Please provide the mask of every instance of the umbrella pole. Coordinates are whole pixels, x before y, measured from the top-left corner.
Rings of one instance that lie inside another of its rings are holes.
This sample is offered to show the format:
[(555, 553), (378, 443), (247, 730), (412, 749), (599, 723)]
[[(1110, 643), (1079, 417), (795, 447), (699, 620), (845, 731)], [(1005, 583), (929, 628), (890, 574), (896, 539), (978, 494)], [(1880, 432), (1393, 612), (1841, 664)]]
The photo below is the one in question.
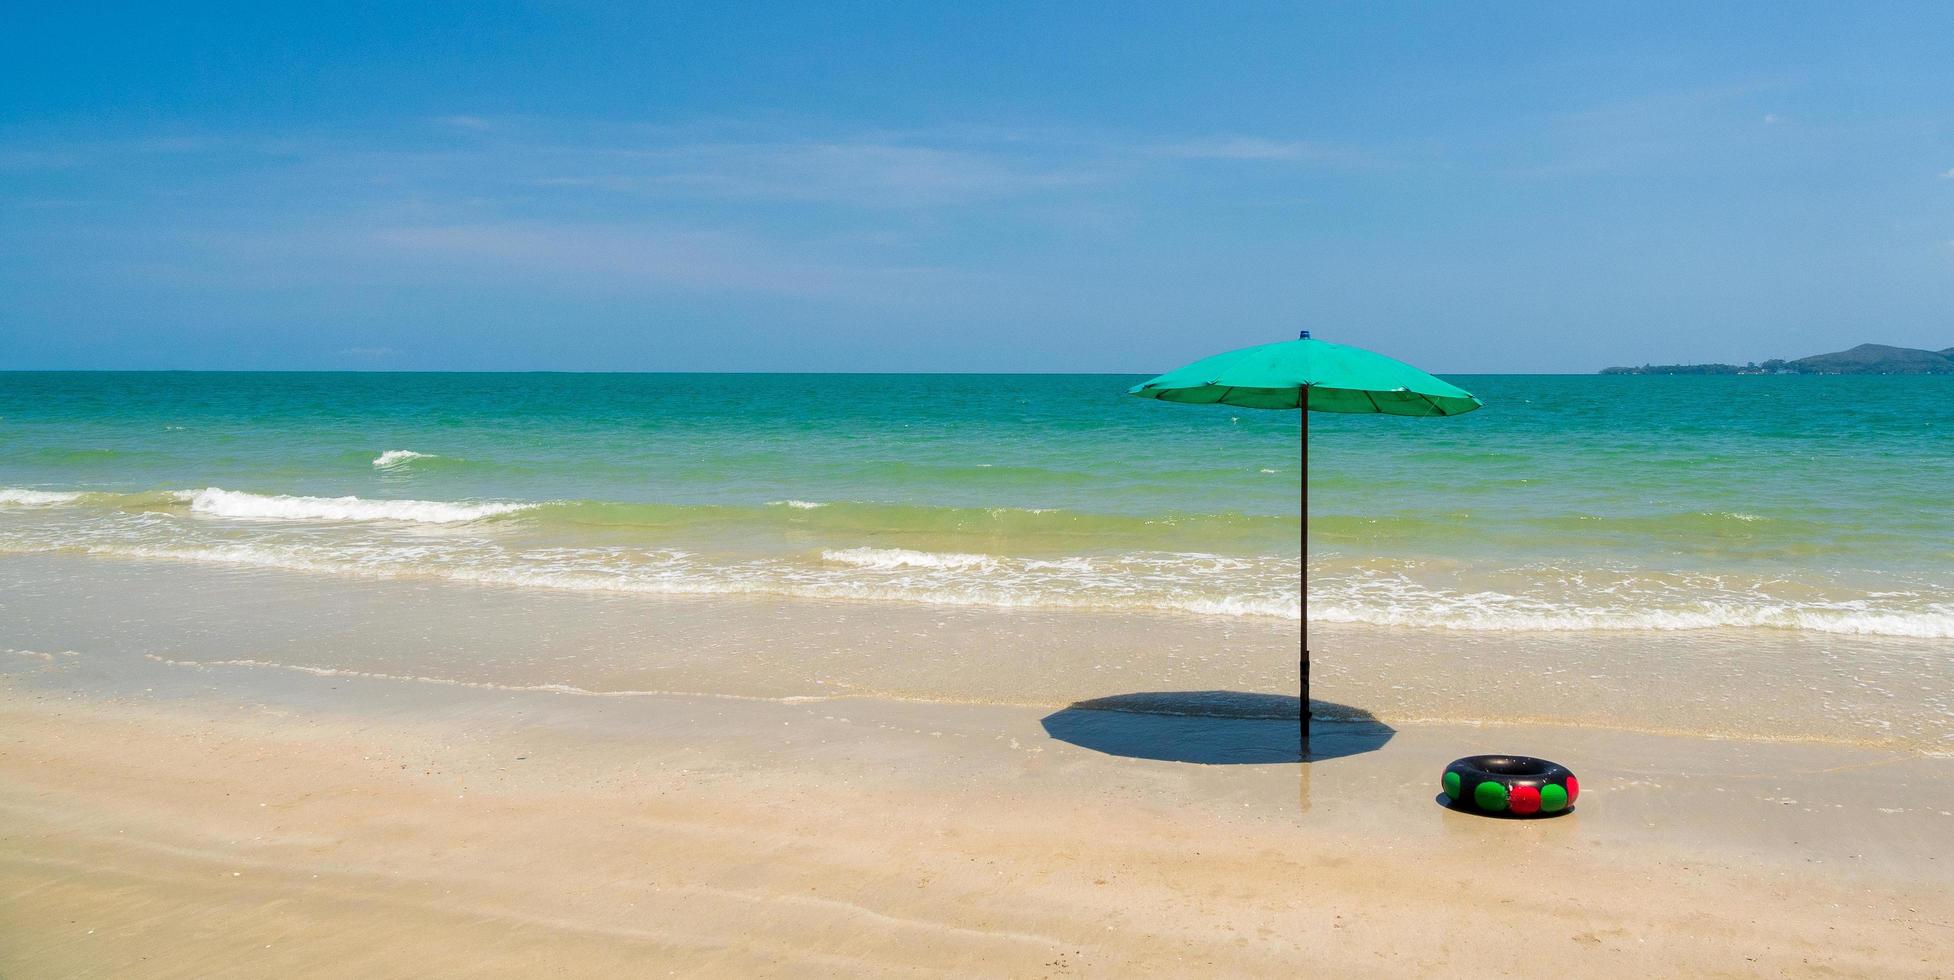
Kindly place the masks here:
[(1304, 387), (1301, 409), (1301, 474), (1299, 510), (1301, 516), (1299, 593), (1300, 607), (1299, 660), (1300, 752), (1302, 761), (1308, 761), (1311, 716), (1310, 699), (1310, 666), (1308, 646), (1307, 577), (1308, 471), (1308, 437), (1309, 429), (1308, 388)]

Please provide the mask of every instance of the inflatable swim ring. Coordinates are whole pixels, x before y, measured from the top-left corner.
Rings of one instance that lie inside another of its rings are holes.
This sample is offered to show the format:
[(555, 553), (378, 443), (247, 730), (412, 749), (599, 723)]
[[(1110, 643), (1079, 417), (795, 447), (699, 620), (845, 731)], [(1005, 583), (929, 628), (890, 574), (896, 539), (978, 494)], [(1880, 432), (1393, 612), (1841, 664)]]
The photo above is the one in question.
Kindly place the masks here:
[(1441, 786), (1452, 808), (1483, 813), (1526, 817), (1558, 814), (1572, 807), (1579, 794), (1578, 780), (1566, 767), (1542, 759), (1520, 756), (1483, 755), (1459, 759), (1447, 766), (1441, 778)]

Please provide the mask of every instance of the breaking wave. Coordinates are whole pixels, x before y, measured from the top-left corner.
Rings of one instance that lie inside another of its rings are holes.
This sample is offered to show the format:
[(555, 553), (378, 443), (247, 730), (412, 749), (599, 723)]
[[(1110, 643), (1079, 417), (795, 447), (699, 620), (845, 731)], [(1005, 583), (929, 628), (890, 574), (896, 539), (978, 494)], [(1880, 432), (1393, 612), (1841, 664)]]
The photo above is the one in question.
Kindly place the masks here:
[(44, 491), (9, 487), (0, 487), (0, 506), (16, 506), (31, 507), (54, 506), (76, 502), (82, 498), (83, 494), (79, 492)]
[(389, 470), (405, 466), (415, 460), (435, 458), (432, 454), (427, 454), (409, 450), (385, 450), (371, 462), (374, 469)]
[(270, 520), (361, 521), (393, 521), (434, 524), (465, 523), (528, 509), (537, 505), (528, 503), (462, 503), (416, 500), (369, 500), (355, 496), (321, 497), (258, 494), (213, 488), (186, 492), (185, 496), (193, 512), (219, 517)]
[(822, 560), (869, 569), (886, 569), (917, 568), (945, 570), (978, 568), (994, 566), (997, 560), (985, 555), (954, 553), (932, 553), (901, 549), (863, 547), (851, 549), (822, 551)]
[[(1239, 515), (1115, 515), (1022, 508), (963, 508), (837, 501), (815, 507), (661, 503), (454, 501), (262, 494), (211, 487), (200, 490), (122, 493), (0, 488), (0, 551), (82, 553), (383, 578), (424, 577), (512, 587), (661, 594), (740, 594), (981, 607), (1168, 611), (1210, 617), (1295, 621), (1300, 617), (1295, 551), (1273, 553), (1272, 539), (1292, 539), (1294, 521)], [(1661, 631), (1755, 629), (1954, 640), (1954, 586), (1935, 573), (1789, 571), (1777, 565), (1740, 573), (1498, 559), (1395, 559), (1342, 543), (1311, 555), (1310, 615), (1317, 622), (1484, 632)], [(1703, 518), (1752, 527), (1764, 522), (1733, 512)], [(1213, 552), (1184, 546), (1194, 539), (1215, 542)]]

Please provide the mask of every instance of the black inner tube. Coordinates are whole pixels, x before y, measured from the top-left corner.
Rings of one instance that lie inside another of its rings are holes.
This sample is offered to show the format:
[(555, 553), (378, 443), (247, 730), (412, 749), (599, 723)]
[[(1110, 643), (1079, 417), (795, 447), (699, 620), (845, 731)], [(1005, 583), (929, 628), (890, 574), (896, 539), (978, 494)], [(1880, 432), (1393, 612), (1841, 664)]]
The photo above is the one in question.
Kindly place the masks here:
[(1553, 766), (1539, 759), (1492, 756), (1470, 758), (1468, 763), (1491, 774), (1509, 777), (1545, 777), (1553, 771)]

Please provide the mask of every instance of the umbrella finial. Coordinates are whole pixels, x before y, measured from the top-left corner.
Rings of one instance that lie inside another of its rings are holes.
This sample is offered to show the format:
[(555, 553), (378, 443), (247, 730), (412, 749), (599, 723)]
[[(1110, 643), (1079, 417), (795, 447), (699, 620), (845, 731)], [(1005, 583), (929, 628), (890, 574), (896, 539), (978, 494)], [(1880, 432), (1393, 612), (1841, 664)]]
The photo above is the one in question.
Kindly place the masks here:
[(1310, 331), (1305, 329), (1300, 331), (1300, 339), (1310, 339), (1311, 336)]

